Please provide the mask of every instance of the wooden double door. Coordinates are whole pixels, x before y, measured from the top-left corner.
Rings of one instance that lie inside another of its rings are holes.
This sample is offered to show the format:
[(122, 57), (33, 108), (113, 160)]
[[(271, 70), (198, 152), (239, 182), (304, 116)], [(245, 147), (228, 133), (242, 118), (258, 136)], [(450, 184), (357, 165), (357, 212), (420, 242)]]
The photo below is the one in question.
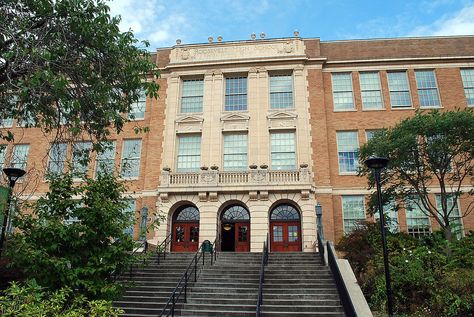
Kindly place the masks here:
[(221, 251), (240, 252), (250, 252), (250, 222), (235, 222), (233, 223), (223, 223), (221, 229)]
[(171, 251), (178, 252), (195, 252), (198, 250), (199, 242), (199, 222), (179, 223), (173, 223), (173, 229), (172, 240)]
[(301, 251), (301, 228), (300, 221), (270, 221), (270, 250), (273, 252), (284, 252)]

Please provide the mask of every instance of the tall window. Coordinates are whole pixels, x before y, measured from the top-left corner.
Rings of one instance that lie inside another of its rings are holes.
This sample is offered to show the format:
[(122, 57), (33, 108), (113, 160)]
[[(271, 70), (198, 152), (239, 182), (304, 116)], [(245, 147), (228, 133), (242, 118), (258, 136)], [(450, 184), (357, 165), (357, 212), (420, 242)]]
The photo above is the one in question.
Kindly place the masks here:
[(352, 110), (354, 109), (352, 85), (352, 77), (351, 73), (333, 73), (332, 76), (333, 100), (334, 104), (334, 110)]
[(278, 133), (271, 133), (271, 165), (272, 169), (279, 170), (287, 170), (296, 168), (296, 151), (295, 132), (280, 132)]
[(142, 89), (139, 93), (139, 98), (137, 102), (132, 103), (130, 112), (129, 113), (128, 118), (134, 120), (140, 120), (144, 119), (145, 115), (146, 107), (146, 91)]
[(7, 146), (5, 145), (0, 145), (0, 170), (2, 170), (5, 166), (5, 161), (7, 150)]
[(123, 144), (121, 164), (121, 177), (138, 177), (140, 168), (141, 146), (141, 139), (133, 139), (131, 140), (124, 140)]
[(467, 104), (470, 106), (474, 106), (474, 69), (462, 69), (461, 71), (461, 75), (463, 83), (465, 95), (467, 100)]
[(408, 234), (409, 234), (415, 237), (419, 237), (425, 235), (429, 235), (431, 231), (430, 219), (427, 214), (423, 212), (416, 202), (410, 201), (406, 201), (406, 218)]
[(11, 163), (11, 167), (18, 168), (25, 170), (26, 170), (27, 160), (28, 160), (29, 146), (28, 144), (21, 144), (17, 145), (14, 145), (12, 155)]
[(92, 142), (79, 142), (74, 144), (73, 149), (73, 158), (72, 167), (75, 177), (84, 177), (87, 173), (90, 155), (90, 153), (92, 146)]
[(243, 170), (247, 168), (247, 148), (248, 150), (247, 141), (247, 134), (224, 134), (224, 170)]
[(293, 90), (292, 75), (270, 75), (270, 109), (276, 109), (293, 108)]
[(351, 233), (357, 226), (360, 222), (365, 220), (364, 196), (342, 196), (342, 205), (344, 228), (344, 233), (347, 234)]
[(358, 131), (342, 131), (337, 133), (337, 146), (338, 150), (339, 172), (342, 173), (352, 173), (357, 171), (358, 163), (358, 148), (359, 150)]
[[(459, 240), (463, 235), (463, 228), (461, 220), (460, 213), (457, 202), (452, 195), (447, 198), (447, 207), (448, 213), (450, 210), (450, 212), (449, 218), (452, 231), (456, 236)], [(439, 212), (442, 212), (441, 196), (439, 194), (435, 195), (436, 207)]]
[(363, 108), (366, 109), (383, 109), (383, 104), (381, 90), (380, 78), (378, 72), (362, 72), (359, 74), (360, 80), (361, 92)]
[(116, 141), (109, 141), (103, 144), (103, 149), (97, 153), (96, 159), (96, 163), (95, 176), (101, 173), (108, 174), (112, 174), (114, 170), (115, 165), (115, 161)]
[(238, 111), (247, 110), (247, 77), (227, 77), (225, 80), (225, 111)]
[[(395, 233), (399, 231), (399, 226), (397, 212), (395, 204), (395, 202), (391, 201), (383, 206), (384, 215), (385, 215), (387, 221), (386, 224), (390, 232)], [(378, 211), (374, 213), (374, 217), (377, 221), (380, 217), (380, 215)]]
[(177, 169), (178, 172), (184, 172), (195, 171), (199, 170), (200, 166), (201, 150), (201, 135), (192, 135), (190, 136), (180, 136), (178, 139), (178, 146)]
[(409, 85), (408, 79), (406, 71), (398, 71), (396, 72), (387, 72), (389, 90), (390, 92), (390, 96), (391, 106), (394, 108), (412, 107)]
[(53, 173), (63, 173), (64, 171), (66, 159), (67, 151), (67, 144), (65, 143), (54, 143), (51, 147), (49, 157), (48, 172)]
[(183, 80), (182, 85), (181, 108), (181, 113), (203, 112), (203, 95), (204, 81), (201, 79), (196, 79), (194, 80)]
[(415, 75), (416, 79), (418, 94), (420, 102), (420, 107), (440, 107), (440, 103), (436, 81), (435, 74), (433, 70), (422, 70), (418, 71), (415, 71)]

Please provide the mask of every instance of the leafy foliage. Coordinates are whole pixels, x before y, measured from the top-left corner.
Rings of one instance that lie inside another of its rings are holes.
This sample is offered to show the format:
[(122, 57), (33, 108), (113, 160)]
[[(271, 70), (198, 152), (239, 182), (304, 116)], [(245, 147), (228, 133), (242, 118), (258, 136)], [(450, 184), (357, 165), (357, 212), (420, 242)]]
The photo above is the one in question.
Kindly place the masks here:
[[(464, 195), (473, 197), (474, 193), (472, 189), (468, 191), (463, 190), (462, 184), (472, 184), (474, 180), (474, 114), (472, 109), (445, 112), (433, 111), (429, 113), (418, 112), (414, 117), (406, 119), (390, 129), (380, 131), (366, 144), (361, 147), (359, 157), (361, 164), (360, 176), (369, 176), (369, 186), (374, 188), (374, 180), (369, 170), (362, 163), (371, 156), (380, 156), (387, 157), (390, 161), (388, 167), (382, 171), (382, 183), (384, 204), (391, 200), (402, 203), (406, 202), (417, 205), (425, 213), (436, 220), (444, 231), (447, 240), (452, 241), (453, 220), (455, 204), (449, 203)], [(430, 199), (430, 191), (433, 187), (438, 188), (440, 193), (440, 205), (436, 204), (435, 200)], [(474, 210), (474, 204), (470, 204), (460, 216), (465, 216)], [(370, 206), (373, 213), (376, 209), (376, 199), (370, 199)]]
[[(448, 242), (440, 237), (438, 233), (424, 239), (416, 239), (404, 233), (388, 233), (387, 237), (393, 295), (397, 316), (448, 316), (452, 317), (471, 316), (474, 312), (474, 268), (472, 264), (474, 260), (474, 236), (472, 232), (460, 240), (455, 240), (450, 245), (452, 252), (449, 258), (444, 251), (445, 246)], [(365, 224), (343, 238), (338, 245), (337, 249), (344, 252), (355, 272), (360, 285), (373, 310), (385, 311), (386, 300), (385, 281), (382, 248), (378, 224)]]
[[(88, 134), (92, 139), (104, 140), (112, 129), (119, 133), (128, 119), (120, 113), (131, 111), (131, 104), (139, 99), (140, 90), (145, 89), (148, 95), (157, 98), (158, 85), (152, 79), (157, 76), (156, 67), (146, 49), (148, 42), (139, 42), (131, 31), (120, 32), (119, 27), (120, 17), (110, 17), (108, 5), (102, 0), (4, 0), (0, 9), (0, 118), (15, 118), (29, 126), (41, 126), (45, 132), (56, 131), (57, 136), (63, 132), (70, 137)], [(0, 137), (10, 140), (14, 137), (11, 130), (1, 130)]]
[(10, 287), (5, 291), (3, 296), (0, 296), (0, 315), (7, 317), (21, 316), (38, 317), (48, 316), (49, 317), (117, 317), (121, 311), (113, 308), (111, 302), (103, 300), (88, 300), (83, 296), (73, 292), (70, 288), (62, 288), (53, 292), (48, 292), (38, 285), (35, 280), (29, 280), (23, 286), (13, 282)]
[(86, 178), (83, 183), (74, 184), (72, 175), (67, 174), (57, 174), (49, 177), (50, 191), (31, 206), (32, 214), (21, 213), (13, 222), (19, 230), (10, 240), (7, 252), (13, 264), (24, 271), (27, 276), (36, 279), (40, 285), (56, 290), (64, 287), (68, 287), (90, 298), (102, 298), (115, 295), (119, 287), (111, 282), (111, 273), (122, 271), (131, 261), (129, 254), (133, 247), (133, 240), (124, 231), (130, 224), (132, 216), (124, 211), (127, 204), (123, 197), (124, 185), (118, 182), (113, 176), (104, 174), (95, 179)]

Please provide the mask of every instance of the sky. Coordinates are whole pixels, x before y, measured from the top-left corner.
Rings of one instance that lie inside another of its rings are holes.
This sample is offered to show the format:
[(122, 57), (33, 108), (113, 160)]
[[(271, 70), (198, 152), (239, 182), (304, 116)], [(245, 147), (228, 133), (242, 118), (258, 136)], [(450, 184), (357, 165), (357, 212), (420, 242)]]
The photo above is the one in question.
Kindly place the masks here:
[(108, 4), (111, 8), (111, 15), (120, 15), (122, 19), (120, 26), (122, 31), (132, 30), (138, 39), (150, 41), (150, 50), (162, 47), (169, 47), (175, 45), (177, 39), (181, 39), (183, 44), (205, 43), (211, 35), (215, 42), (218, 36), (222, 36), (224, 41), (248, 40), (253, 32), (259, 36), (263, 31), (267, 38), (292, 37), (295, 30), (299, 31), (299, 35), (304, 38), (319, 38), (324, 41), (379, 38), (426, 36), (474, 35), (474, 0), (394, 0), (390, 1), (368, 0), (228, 0), (111, 0)]

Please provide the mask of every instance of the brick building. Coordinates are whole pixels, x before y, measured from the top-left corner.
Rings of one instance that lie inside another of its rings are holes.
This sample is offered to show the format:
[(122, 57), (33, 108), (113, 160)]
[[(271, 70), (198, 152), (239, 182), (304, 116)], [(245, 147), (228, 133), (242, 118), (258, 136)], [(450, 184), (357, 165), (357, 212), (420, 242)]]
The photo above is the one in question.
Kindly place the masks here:
[[(474, 106), (474, 36), (401, 39), (357, 40), (322, 42), (318, 39), (303, 39), (296, 36), (292, 38), (254, 40), (183, 45), (160, 49), (153, 55), (161, 72), (159, 100), (142, 98), (135, 106), (135, 121), (127, 124), (123, 133), (111, 137), (113, 151), (92, 156), (92, 162), (85, 171), (92, 177), (98, 168), (97, 162), (105, 162), (127, 181), (132, 199), (130, 207), (136, 211), (134, 234), (138, 235), (142, 213), (148, 209), (148, 222), (154, 220), (154, 213), (164, 216), (160, 228), (148, 234), (149, 241), (161, 241), (172, 233), (173, 250), (188, 251), (195, 250), (200, 242), (220, 238), (220, 249), (230, 251), (259, 251), (269, 232), (273, 251), (312, 250), (316, 239), (315, 205), (321, 206), (325, 238), (336, 241), (346, 232), (350, 232), (358, 220), (366, 219), (367, 180), (356, 176), (357, 150), (376, 130), (391, 126), (402, 119), (413, 115), (417, 109), (453, 109)], [(61, 170), (68, 159), (74, 161), (73, 149), (65, 144), (54, 146), (54, 155), (47, 155), (48, 141), (37, 128), (17, 128), (16, 123), (5, 119), (2, 125), (15, 127), (16, 144), (6, 144), (0, 148), (0, 163), (23, 167), (29, 171), (26, 181), (18, 186), (27, 198), (34, 199), (48, 189), (41, 175), (45, 168)], [(393, 228), (418, 235), (437, 229), (435, 222), (414, 209), (391, 214), (396, 221)], [(474, 215), (461, 220), (464, 232), (474, 228)], [(150, 133), (136, 135), (132, 129), (137, 124), (150, 127)], [(472, 200), (461, 199), (456, 203), (461, 214)], [(132, 168), (120, 170), (125, 161)]]

